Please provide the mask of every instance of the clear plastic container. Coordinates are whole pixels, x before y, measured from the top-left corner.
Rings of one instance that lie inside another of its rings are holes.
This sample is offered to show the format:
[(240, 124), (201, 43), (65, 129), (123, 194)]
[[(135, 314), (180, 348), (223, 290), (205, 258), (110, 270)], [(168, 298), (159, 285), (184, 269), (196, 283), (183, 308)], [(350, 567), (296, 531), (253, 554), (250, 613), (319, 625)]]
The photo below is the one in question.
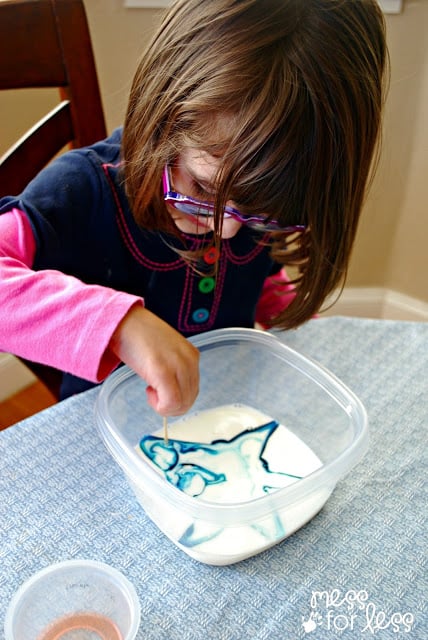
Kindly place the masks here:
[[(121, 367), (104, 382), (98, 396), (96, 408), (97, 421), (103, 440), (115, 460), (122, 468), (140, 503), (148, 515), (173, 542), (190, 556), (205, 563), (217, 565), (231, 564), (256, 554), (286, 538), (307, 522), (322, 508), (339, 480), (360, 460), (368, 447), (368, 432), (366, 412), (360, 400), (329, 371), (283, 344), (274, 334), (250, 329), (231, 328), (217, 330), (194, 336), (190, 341), (200, 349), (200, 394), (186, 419), (200, 420), (200, 442), (211, 443), (212, 439), (204, 440), (205, 415), (218, 407), (251, 407), (287, 428), (288, 437), (273, 447), (276, 469), (295, 472), (293, 468), (293, 438), (312, 461), (301, 474), (301, 478), (281, 488), (264, 487), (265, 493), (253, 499), (235, 499), (233, 490), (225, 503), (205, 499), (205, 494), (195, 497), (179, 489), (148, 459), (142, 455), (139, 446), (142, 437), (162, 433), (162, 419), (146, 403), (145, 382), (127, 367)], [(262, 450), (259, 472), (275, 471)], [(172, 436), (176, 424), (179, 433), (182, 419), (170, 420)], [(169, 451), (158, 442), (164, 454)], [(286, 468), (280, 467), (283, 458)]]
[(49, 566), (34, 575), (22, 585), (11, 600), (5, 619), (5, 640), (57, 640), (73, 638), (81, 640), (134, 640), (140, 621), (140, 606), (134, 587), (119, 571), (103, 563), (87, 560), (71, 560)]

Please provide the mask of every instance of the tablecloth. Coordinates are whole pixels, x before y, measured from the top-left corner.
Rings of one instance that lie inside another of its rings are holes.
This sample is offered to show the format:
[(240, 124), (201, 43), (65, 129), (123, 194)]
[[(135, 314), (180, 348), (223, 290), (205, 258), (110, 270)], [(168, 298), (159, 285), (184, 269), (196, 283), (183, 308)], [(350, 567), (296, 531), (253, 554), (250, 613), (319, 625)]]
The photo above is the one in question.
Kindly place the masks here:
[(117, 568), (135, 585), (143, 612), (137, 640), (263, 640), (401, 638), (424, 640), (428, 637), (426, 613), (426, 454), (428, 355), (428, 324), (424, 323), (331, 317), (312, 320), (297, 330), (274, 333), (288, 345), (327, 367), (360, 397), (369, 415), (370, 447), (363, 460), (338, 485), (320, 513), (295, 534), (269, 550), (232, 566), (218, 567), (200, 564), (175, 547), (144, 514), (120, 469), (105, 448), (95, 424), (94, 409), (98, 388), (64, 401), (0, 433), (0, 630), (12, 595), (23, 581), (49, 564), (68, 559), (86, 558), (105, 562)]

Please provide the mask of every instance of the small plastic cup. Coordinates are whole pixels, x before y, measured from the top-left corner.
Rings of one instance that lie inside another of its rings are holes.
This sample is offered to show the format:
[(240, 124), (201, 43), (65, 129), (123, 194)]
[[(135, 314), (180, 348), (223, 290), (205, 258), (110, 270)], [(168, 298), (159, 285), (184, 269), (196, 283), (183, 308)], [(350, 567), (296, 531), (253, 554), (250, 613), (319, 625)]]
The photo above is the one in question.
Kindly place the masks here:
[(72, 638), (82, 640), (134, 640), (140, 621), (140, 606), (136, 592), (132, 584), (117, 570), (100, 562), (85, 560), (71, 560), (49, 566), (34, 575), (21, 586), (11, 600), (5, 619), (5, 640), (68, 640)]

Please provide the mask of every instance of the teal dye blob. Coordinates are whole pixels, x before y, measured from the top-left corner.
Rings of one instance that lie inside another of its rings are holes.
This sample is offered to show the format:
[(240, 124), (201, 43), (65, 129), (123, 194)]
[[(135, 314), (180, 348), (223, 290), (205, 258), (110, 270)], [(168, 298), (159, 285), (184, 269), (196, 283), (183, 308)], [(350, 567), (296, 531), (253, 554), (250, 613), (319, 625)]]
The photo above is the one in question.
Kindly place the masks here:
[(259, 496), (276, 490), (284, 485), (283, 477), (301, 479), (301, 477), (281, 472), (272, 472), (263, 456), (268, 440), (280, 424), (273, 420), (263, 425), (243, 431), (230, 440), (219, 439), (207, 444), (178, 440), (170, 438), (166, 444), (163, 438), (151, 435), (145, 436), (140, 441), (141, 450), (163, 474), (166, 480), (188, 495), (195, 497), (201, 496), (211, 484), (229, 483), (228, 491), (233, 491), (234, 482), (239, 481), (241, 491), (244, 486), (247, 494), (245, 499)]

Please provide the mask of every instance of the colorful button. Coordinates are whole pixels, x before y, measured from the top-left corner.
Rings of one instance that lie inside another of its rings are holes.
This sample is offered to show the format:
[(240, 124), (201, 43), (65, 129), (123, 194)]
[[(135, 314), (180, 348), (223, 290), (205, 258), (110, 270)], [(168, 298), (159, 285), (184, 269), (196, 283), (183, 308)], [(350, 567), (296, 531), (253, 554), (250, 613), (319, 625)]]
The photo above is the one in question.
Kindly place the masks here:
[(215, 279), (212, 277), (205, 277), (199, 281), (198, 286), (200, 292), (206, 294), (212, 292), (215, 287)]
[(211, 247), (203, 254), (203, 259), (206, 263), (210, 265), (214, 264), (218, 261), (220, 253), (220, 251), (215, 247)]
[(209, 314), (208, 310), (204, 308), (200, 308), (200, 309), (195, 310), (192, 315), (192, 317), (193, 321), (197, 323), (202, 323), (209, 319)]

